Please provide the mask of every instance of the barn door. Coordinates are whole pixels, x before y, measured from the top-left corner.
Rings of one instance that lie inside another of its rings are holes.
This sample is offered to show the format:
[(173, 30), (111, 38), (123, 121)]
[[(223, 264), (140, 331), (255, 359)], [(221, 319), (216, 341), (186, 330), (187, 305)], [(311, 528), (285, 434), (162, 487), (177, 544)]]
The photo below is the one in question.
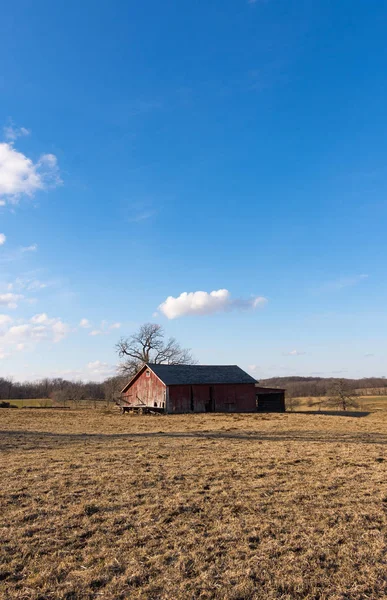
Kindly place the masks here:
[(214, 394), (214, 390), (213, 386), (209, 386), (208, 391), (208, 397), (205, 404), (205, 408), (206, 412), (214, 412), (215, 408)]
[(191, 412), (193, 412), (195, 411), (194, 400), (194, 394), (193, 387), (191, 384), (190, 389), (190, 408)]

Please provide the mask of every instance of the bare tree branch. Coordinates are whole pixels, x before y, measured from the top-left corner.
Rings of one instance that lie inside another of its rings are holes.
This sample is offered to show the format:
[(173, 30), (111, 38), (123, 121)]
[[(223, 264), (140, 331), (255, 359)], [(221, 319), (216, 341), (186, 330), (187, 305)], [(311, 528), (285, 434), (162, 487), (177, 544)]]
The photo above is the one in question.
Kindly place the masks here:
[(359, 406), (345, 379), (338, 379), (333, 382), (331, 389), (325, 403), (328, 406), (333, 406), (345, 411), (349, 408), (355, 408)]
[(120, 364), (120, 371), (123, 375), (132, 376), (146, 363), (165, 364), (195, 364), (197, 361), (193, 358), (190, 349), (181, 348), (179, 343), (172, 337), (166, 340), (164, 330), (160, 325), (148, 323), (141, 326), (137, 332), (128, 338), (121, 338), (116, 346), (116, 350), (120, 358), (126, 359)]

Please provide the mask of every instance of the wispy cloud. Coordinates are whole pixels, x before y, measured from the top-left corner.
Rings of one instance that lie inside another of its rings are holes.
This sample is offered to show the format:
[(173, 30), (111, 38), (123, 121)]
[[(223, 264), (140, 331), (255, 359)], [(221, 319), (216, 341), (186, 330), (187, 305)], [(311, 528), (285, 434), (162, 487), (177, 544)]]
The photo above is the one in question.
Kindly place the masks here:
[(132, 103), (126, 110), (127, 115), (131, 116), (131, 117), (140, 115), (150, 113), (156, 110), (160, 110), (163, 106), (162, 101), (148, 100), (138, 100)]
[(285, 352), (282, 354), (285, 356), (299, 356), (304, 355), (307, 353), (303, 351), (299, 351), (295, 349), (287, 352)]
[(137, 211), (139, 212), (134, 211), (134, 212), (130, 217), (129, 215), (128, 221), (131, 222), (136, 223), (147, 220), (151, 218), (157, 214), (157, 210), (149, 209), (151, 210)]
[(5, 234), (1, 233), (0, 234), (0, 246), (5, 244), (6, 240), (6, 238)]
[(37, 251), (38, 247), (36, 243), (35, 243), (28, 246), (24, 246), (20, 249), (22, 253), (30, 252), (34, 252)]
[(9, 293), (4, 293), (0, 294), (0, 306), (4, 306), (8, 308), (13, 309), (17, 308), (18, 304), (18, 303), (23, 297), (22, 295), (18, 294), (11, 293), (7, 292)]
[(226, 288), (208, 293), (203, 291), (189, 292), (183, 292), (177, 297), (169, 296), (163, 303), (159, 305), (158, 310), (169, 319), (173, 319), (184, 316), (193, 315), (208, 315), (237, 309), (244, 310), (250, 310), (262, 307), (267, 303), (267, 299), (261, 296), (253, 296), (248, 299), (232, 299), (230, 293)]
[(4, 138), (10, 142), (14, 142), (17, 138), (26, 136), (30, 135), (31, 131), (24, 127), (16, 127), (11, 119), (9, 119), (8, 124), (4, 128)]
[(82, 318), (80, 321), (79, 326), (82, 328), (86, 329), (91, 328), (91, 326), (90, 321), (86, 318)]
[(91, 375), (105, 378), (112, 375), (117, 371), (116, 367), (105, 362), (99, 360), (95, 360), (88, 363), (87, 368)]
[(320, 291), (332, 291), (339, 290), (355, 286), (368, 279), (368, 274), (358, 274), (360, 275), (349, 276), (345, 276), (325, 283), (320, 287)]
[[(108, 321), (103, 320), (98, 328), (92, 329), (88, 334), (92, 336), (101, 335), (107, 335), (116, 329), (120, 329), (122, 323), (111, 323), (110, 326)], [(92, 327), (90, 322), (86, 319), (82, 319), (81, 323), (87, 323), (87, 325), (79, 325), (87, 329)]]
[(47, 288), (49, 284), (33, 277), (26, 276), (22, 276), (15, 279), (15, 280), (7, 284), (7, 291), (19, 291), (23, 290), (32, 291), (36, 291), (41, 290)]

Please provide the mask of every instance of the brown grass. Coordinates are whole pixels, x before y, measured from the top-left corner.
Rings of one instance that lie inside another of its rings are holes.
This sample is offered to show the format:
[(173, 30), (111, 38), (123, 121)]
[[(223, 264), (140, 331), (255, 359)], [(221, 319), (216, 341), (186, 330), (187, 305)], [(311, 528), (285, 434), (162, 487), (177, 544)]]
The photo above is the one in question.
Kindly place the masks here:
[[(322, 411), (331, 410), (331, 411), (335, 409), (331, 407), (327, 408), (327, 397), (301, 397), (287, 400), (287, 404), (295, 411), (310, 411), (317, 412), (320, 406)], [(387, 396), (353, 396), (357, 407), (349, 410), (368, 411), (383, 411), (387, 412)]]
[(0, 597), (6, 599), (205, 599), (298, 599), (361, 600), (387, 597), (386, 557), (387, 505), (386, 467), (387, 415), (380, 413), (361, 418), (302, 414), (266, 415), (194, 415), (158, 417), (124, 416), (91, 411), (1, 410), (0, 430), (1, 489), (0, 494)]

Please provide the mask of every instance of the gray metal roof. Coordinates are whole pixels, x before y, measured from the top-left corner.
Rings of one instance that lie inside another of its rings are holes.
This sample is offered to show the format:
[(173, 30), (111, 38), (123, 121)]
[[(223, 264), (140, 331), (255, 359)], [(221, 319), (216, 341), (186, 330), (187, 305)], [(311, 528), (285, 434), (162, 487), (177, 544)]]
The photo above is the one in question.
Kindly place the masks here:
[(178, 365), (156, 364), (148, 364), (149, 367), (167, 386), (174, 385), (217, 384), (255, 384), (256, 380), (236, 365), (222, 365), (218, 366), (206, 365)]

